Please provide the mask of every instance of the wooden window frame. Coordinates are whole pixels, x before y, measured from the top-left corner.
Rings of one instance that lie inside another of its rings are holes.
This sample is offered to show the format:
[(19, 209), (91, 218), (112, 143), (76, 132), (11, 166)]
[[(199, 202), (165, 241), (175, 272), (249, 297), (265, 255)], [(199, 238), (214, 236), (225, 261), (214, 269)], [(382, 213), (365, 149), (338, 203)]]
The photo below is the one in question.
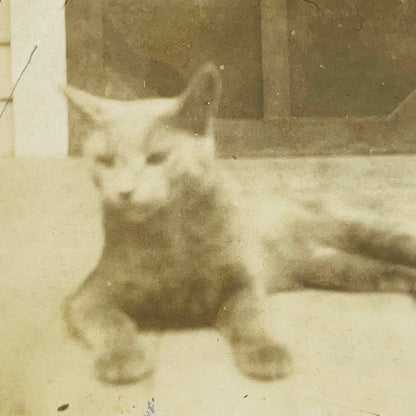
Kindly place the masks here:
[[(263, 119), (223, 119), (217, 120), (217, 141), (218, 153), (223, 156), (242, 155), (253, 153), (257, 154), (258, 150), (265, 146), (270, 147), (280, 136), (275, 134), (280, 130), (281, 123), (286, 124), (290, 116), (290, 81), (288, 53), (287, 10), (287, 0), (261, 0), (261, 24), (263, 84)], [(76, 7), (82, 8), (82, 16), (88, 18), (90, 23), (85, 29), (89, 31), (85, 39), (85, 44), (79, 43), (80, 35), (69, 29), (67, 35), (67, 53), (71, 55), (71, 49), (75, 48), (79, 56), (79, 49), (86, 49), (93, 45), (99, 52), (93, 54), (89, 51), (82, 55), (80, 62), (70, 65), (80, 65), (80, 68), (71, 68), (77, 74), (86, 67), (92, 68), (95, 74), (104, 73), (103, 45), (99, 40), (102, 36), (103, 7), (101, 1), (86, 3), (79, 0), (72, 0)], [(93, 93), (100, 94), (99, 87), (86, 80), (84, 85), (76, 85)], [(79, 151), (78, 143), (70, 144), (69, 153), (74, 155)], [(241, 139), (236, 142), (236, 131), (242, 131)], [(76, 20), (82, 18), (80, 13), (76, 12)], [(69, 71), (67, 80), (71, 83), (71, 71)], [(83, 25), (77, 26), (82, 29)]]
[[(397, 127), (406, 117), (406, 108), (410, 102), (416, 101), (416, 92), (412, 93), (391, 115), (384, 117), (329, 118), (302, 118), (290, 117), (290, 72), (288, 46), (287, 0), (261, 0), (261, 24), (263, 83), (263, 119), (217, 119), (217, 147), (220, 156), (267, 156), (327, 154), (370, 154), (379, 150), (373, 148), (374, 142), (373, 131), (379, 128), (383, 145), (380, 150), (391, 148), (395, 151), (402, 151), (400, 145), (389, 147), (392, 130), (397, 137)], [(64, 0), (58, 3), (54, 0), (12, 0), (11, 5), (11, 23), (12, 79), (16, 87), (13, 97), (15, 128), (15, 155), (20, 156), (67, 156), (70, 149), (68, 126), (68, 110), (66, 101), (58, 87), (66, 84), (67, 77), (66, 54), (71, 54), (71, 29), (66, 34)], [(102, 47), (102, 1), (69, 0), (72, 5), (79, 1), (89, 14), (99, 24), (84, 25), (88, 31), (89, 45), (75, 45), (85, 51), (81, 66), (92, 71), (104, 71), (104, 58), (100, 52), (93, 53), (91, 49)], [(86, 79), (85, 89), (91, 90), (95, 87)], [(41, 35), (32, 28), (46, 28)], [(311, 144), (305, 142), (306, 131), (310, 137)], [(92, 26), (97, 33), (91, 33)], [(327, 140), (333, 137), (340, 140)], [(314, 147), (317, 141), (321, 145)], [(32, 54), (31, 63), (27, 64)]]

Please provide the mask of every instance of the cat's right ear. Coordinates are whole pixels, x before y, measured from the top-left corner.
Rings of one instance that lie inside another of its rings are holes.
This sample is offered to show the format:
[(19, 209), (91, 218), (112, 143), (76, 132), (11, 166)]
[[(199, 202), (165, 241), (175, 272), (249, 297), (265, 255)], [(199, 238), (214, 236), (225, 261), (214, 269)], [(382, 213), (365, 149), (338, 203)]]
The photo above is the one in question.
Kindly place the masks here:
[(209, 128), (212, 117), (216, 115), (221, 93), (221, 78), (218, 70), (214, 64), (206, 64), (196, 72), (190, 81), (187, 88), (183, 94), (181, 100), (182, 100), (180, 109), (177, 115), (179, 121), (180, 127), (190, 131), (196, 135), (204, 135)]
[(71, 86), (66, 86), (61, 89), (64, 94), (67, 98), (69, 102), (73, 104), (80, 113), (81, 113), (91, 121), (95, 123), (100, 124), (104, 122), (108, 113), (106, 99), (98, 97), (76, 88)]

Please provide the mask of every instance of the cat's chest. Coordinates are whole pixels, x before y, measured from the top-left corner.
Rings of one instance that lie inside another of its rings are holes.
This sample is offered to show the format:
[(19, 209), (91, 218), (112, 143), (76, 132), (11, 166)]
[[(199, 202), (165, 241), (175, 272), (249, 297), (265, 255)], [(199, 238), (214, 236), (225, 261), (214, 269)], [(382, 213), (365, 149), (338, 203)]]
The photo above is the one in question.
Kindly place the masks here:
[(132, 278), (144, 279), (148, 276), (155, 280), (184, 282), (191, 280), (214, 278), (219, 268), (232, 261), (233, 243), (226, 233), (210, 234), (208, 229), (205, 233), (203, 227), (198, 227), (194, 229), (187, 227), (167, 233), (157, 241), (146, 235), (140, 235), (136, 239), (122, 242), (119, 246), (113, 249), (116, 254), (115, 259)]
[(106, 288), (117, 299), (122, 299), (123, 307), (140, 325), (173, 327), (196, 326), (210, 324), (217, 314), (219, 308), (228, 297), (250, 282), (250, 276), (243, 262), (244, 257), (239, 254), (237, 241), (224, 210), (200, 204), (198, 210), (181, 211), (181, 215), (160, 217), (149, 223), (136, 228), (125, 229), (118, 227), (115, 235), (109, 230), (101, 264), (106, 269), (105, 274), (111, 285)]
[(135, 317), (140, 325), (161, 327), (162, 326), (173, 327), (202, 326), (210, 324), (215, 317), (220, 306), (225, 300), (230, 295), (242, 285), (240, 281), (244, 274), (239, 264), (232, 264), (231, 256), (226, 255), (224, 246), (218, 242), (212, 243), (186, 239), (184, 235), (163, 246), (131, 245), (118, 247), (109, 260), (118, 275), (111, 275), (112, 284), (108, 289), (121, 299), (128, 313)]

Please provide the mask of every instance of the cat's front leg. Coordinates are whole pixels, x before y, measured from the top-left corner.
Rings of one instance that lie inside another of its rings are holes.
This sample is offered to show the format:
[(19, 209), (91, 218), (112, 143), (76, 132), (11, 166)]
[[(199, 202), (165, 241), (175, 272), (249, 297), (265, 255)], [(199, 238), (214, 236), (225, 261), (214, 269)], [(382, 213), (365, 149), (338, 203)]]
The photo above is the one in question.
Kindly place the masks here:
[(93, 290), (93, 287), (84, 287), (65, 302), (65, 318), (70, 332), (92, 350), (95, 356), (94, 368), (96, 377), (103, 382), (111, 384), (127, 384), (136, 382), (150, 375), (154, 371), (160, 335), (156, 333), (140, 333), (134, 321), (120, 309), (102, 298), (99, 292)]
[[(130, 340), (128, 344), (126, 343), (106, 347), (102, 352), (98, 354), (95, 363), (95, 373), (98, 379), (106, 383), (121, 385), (134, 383), (148, 377), (154, 372), (156, 365), (156, 357), (160, 338), (159, 334), (151, 333), (143, 333)], [(109, 337), (109, 342), (114, 342), (116, 337)]]
[(292, 361), (290, 355), (284, 346), (280, 345), (264, 328), (264, 314), (261, 301), (255, 294), (253, 290), (245, 289), (238, 292), (222, 306), (218, 317), (217, 326), (222, 334), (226, 337), (230, 344), (234, 360), (239, 369), (248, 376), (260, 380), (269, 381), (285, 377), (292, 371)]

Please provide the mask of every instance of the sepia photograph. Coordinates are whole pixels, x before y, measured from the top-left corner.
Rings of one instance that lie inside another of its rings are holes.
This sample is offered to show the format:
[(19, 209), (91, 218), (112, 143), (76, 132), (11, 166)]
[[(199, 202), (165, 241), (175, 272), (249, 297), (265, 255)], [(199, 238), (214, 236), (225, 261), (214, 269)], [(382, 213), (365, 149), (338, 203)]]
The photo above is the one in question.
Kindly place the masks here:
[(412, 416), (416, 414), (416, 110), (416, 2), (409, 0), (0, 0), (0, 416)]

